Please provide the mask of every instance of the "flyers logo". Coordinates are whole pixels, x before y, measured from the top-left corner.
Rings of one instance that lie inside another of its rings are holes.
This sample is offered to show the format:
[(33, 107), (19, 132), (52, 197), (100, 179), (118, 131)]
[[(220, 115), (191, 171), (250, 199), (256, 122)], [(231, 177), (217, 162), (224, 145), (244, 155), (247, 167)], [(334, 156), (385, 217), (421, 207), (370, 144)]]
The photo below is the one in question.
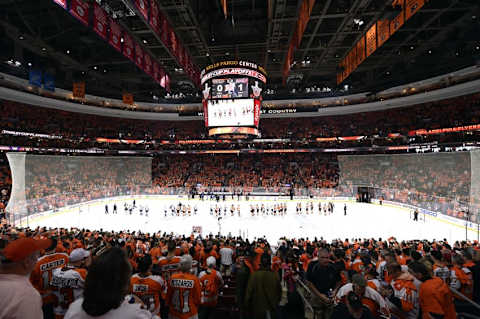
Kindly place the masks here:
[(99, 22), (98, 24), (97, 22), (97, 29), (102, 32), (104, 29), (103, 25)]
[(141, 9), (145, 9), (145, 5), (143, 0), (139, 0), (139, 4)]
[(76, 10), (78, 14), (82, 17), (85, 15), (85, 12), (81, 6), (77, 6)]

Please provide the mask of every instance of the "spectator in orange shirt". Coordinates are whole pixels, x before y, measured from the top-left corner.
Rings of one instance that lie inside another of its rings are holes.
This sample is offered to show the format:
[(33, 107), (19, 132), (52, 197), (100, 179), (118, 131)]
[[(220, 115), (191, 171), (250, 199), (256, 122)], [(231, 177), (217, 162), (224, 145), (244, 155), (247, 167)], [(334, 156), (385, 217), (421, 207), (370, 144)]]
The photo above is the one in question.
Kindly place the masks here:
[(456, 313), (452, 294), (446, 283), (440, 277), (432, 277), (431, 272), (424, 263), (416, 262), (412, 262), (409, 267), (416, 278), (422, 282), (420, 287), (419, 298), (420, 307), (422, 314), (422, 319), (442, 318), (443, 319), (456, 319)]

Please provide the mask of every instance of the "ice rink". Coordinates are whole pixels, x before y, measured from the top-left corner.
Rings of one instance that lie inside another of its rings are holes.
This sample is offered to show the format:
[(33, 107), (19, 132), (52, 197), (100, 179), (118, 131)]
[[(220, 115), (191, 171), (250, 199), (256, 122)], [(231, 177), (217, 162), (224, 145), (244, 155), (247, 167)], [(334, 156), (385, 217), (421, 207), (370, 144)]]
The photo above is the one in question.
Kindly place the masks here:
[[(230, 200), (217, 202), (209, 200), (202, 201), (198, 199), (193, 200), (164, 198), (159, 196), (152, 199), (136, 199), (136, 206), (149, 206), (148, 218), (144, 213), (140, 215), (138, 208), (133, 210), (132, 216), (124, 211), (124, 203), (132, 204), (133, 200), (114, 199), (73, 208), (66, 208), (54, 213), (24, 221), (23, 225), (54, 227), (72, 227), (110, 231), (118, 231), (123, 230), (147, 232), (163, 232), (188, 235), (192, 233), (192, 227), (201, 226), (203, 235), (216, 234), (220, 231), (222, 235), (241, 236), (251, 239), (265, 236), (271, 243), (275, 243), (282, 236), (313, 239), (322, 237), (329, 240), (336, 238), (388, 238), (393, 236), (400, 240), (415, 239), (441, 239), (446, 238), (451, 242), (457, 240), (465, 240), (466, 236), (465, 223), (461, 221), (456, 222), (422, 214), (419, 222), (412, 221), (412, 213), (409, 209), (386, 205), (370, 204), (340, 201), (331, 201), (335, 204), (333, 214), (327, 215), (318, 212), (318, 200), (248, 200)], [(251, 216), (250, 205), (263, 205), (270, 207), (277, 203), (286, 203), (288, 208), (286, 216), (259, 215)], [(178, 205), (179, 201), (192, 207), (192, 216), (172, 216), (169, 205)], [(475, 240), (478, 236), (476, 224), (468, 224), (468, 239)], [(220, 222), (217, 217), (210, 214), (210, 208), (219, 205), (222, 209)], [(305, 215), (305, 204), (313, 202), (315, 208), (313, 214)], [(241, 217), (235, 212), (233, 218), (230, 213), (231, 204), (240, 205)], [(296, 215), (296, 204), (302, 202), (303, 214)], [(117, 203), (118, 213), (112, 215), (113, 203)], [(105, 214), (105, 204), (109, 205), (110, 214)], [(344, 204), (347, 204), (347, 216), (344, 216)], [(223, 212), (223, 207), (227, 207), (226, 216)], [(194, 215), (195, 205), (199, 211)], [(164, 209), (168, 210), (165, 218)]]

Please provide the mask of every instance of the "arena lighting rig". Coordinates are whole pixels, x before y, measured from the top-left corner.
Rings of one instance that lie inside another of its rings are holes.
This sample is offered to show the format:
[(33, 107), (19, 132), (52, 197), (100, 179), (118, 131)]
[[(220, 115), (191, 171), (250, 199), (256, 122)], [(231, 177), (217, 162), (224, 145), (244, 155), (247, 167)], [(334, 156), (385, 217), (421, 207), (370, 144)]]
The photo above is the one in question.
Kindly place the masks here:
[(208, 129), (209, 136), (225, 139), (253, 138), (259, 136), (258, 128), (260, 117), (260, 112), (262, 101), (262, 93), (265, 87), (267, 78), (267, 74), (264, 68), (252, 62), (244, 61), (223, 61), (207, 66), (201, 73), (201, 83), (203, 91), (203, 104), (205, 125)]

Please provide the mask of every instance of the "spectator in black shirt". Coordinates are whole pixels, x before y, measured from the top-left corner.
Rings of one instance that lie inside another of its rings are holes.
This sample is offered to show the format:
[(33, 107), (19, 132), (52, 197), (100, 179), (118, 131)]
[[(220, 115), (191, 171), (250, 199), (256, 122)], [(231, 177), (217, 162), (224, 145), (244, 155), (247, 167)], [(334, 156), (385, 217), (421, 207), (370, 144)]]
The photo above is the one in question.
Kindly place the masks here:
[(332, 314), (331, 319), (372, 319), (374, 318), (369, 309), (361, 303), (361, 298), (352, 291), (347, 296), (344, 302), (339, 303), (334, 309)]
[(314, 261), (309, 264), (306, 277), (308, 286), (314, 295), (314, 306), (317, 314), (316, 318), (329, 318), (333, 308), (333, 301), (332, 299), (334, 292), (339, 286), (341, 282), (340, 272), (331, 261), (329, 253), (326, 249), (320, 249), (318, 253), (318, 261)]

